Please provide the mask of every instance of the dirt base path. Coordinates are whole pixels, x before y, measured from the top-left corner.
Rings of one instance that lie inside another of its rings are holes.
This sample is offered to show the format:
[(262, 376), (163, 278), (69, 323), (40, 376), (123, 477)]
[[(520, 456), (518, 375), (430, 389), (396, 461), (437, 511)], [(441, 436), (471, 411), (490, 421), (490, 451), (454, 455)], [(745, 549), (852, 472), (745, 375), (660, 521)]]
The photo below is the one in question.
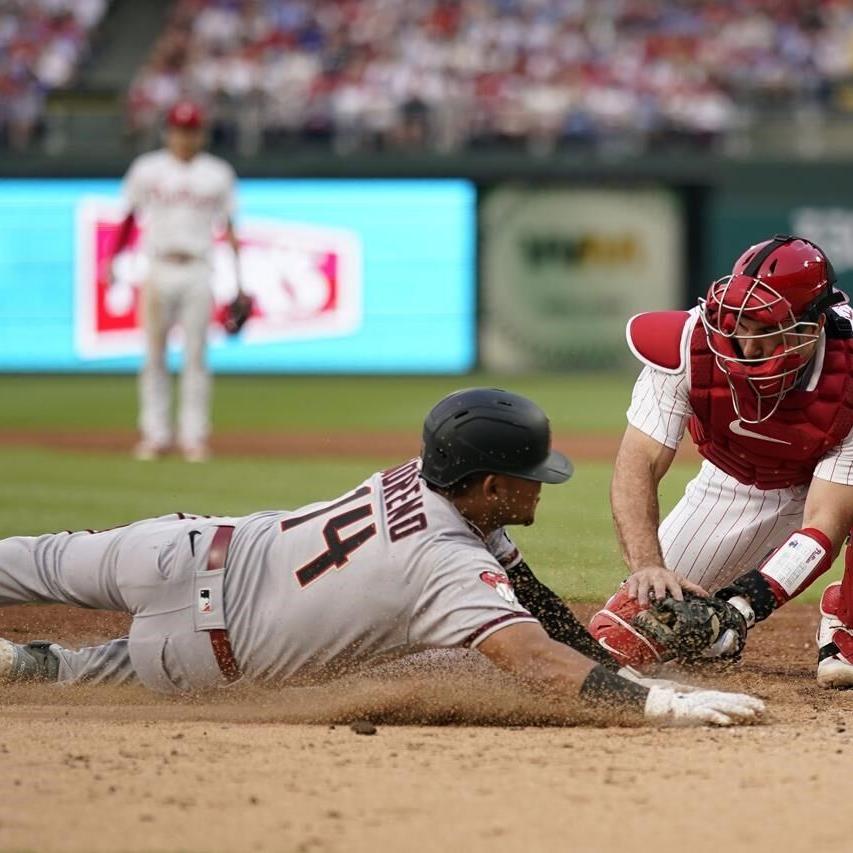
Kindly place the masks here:
[[(79, 851), (492, 851), (499, 850), (667, 851), (850, 850), (848, 804), (853, 796), (853, 693), (823, 692), (813, 683), (815, 608), (792, 604), (753, 631), (745, 661), (736, 671), (693, 678), (763, 695), (772, 709), (768, 724), (746, 729), (659, 730), (589, 723), (576, 709), (556, 707), (522, 693), (500, 677), (485, 678), (480, 668), (436, 666), (431, 671), (358, 679), (328, 687), (283, 691), (239, 690), (182, 700), (164, 699), (140, 688), (0, 686), (0, 850)], [(0, 634), (22, 640), (44, 635), (71, 644), (96, 642), (123, 632), (126, 618), (60, 607), (17, 607), (0, 610)], [(348, 723), (367, 718), (378, 726), (374, 736), (355, 734)]]
[[(657, 730), (591, 719), (577, 708), (541, 701), (469, 660), (441, 661), (426, 669), (380, 674), (323, 687), (278, 691), (242, 689), (178, 700), (161, 697), (137, 687), (0, 686), (0, 850), (77, 851), (457, 851), (679, 851), (850, 850), (848, 804), (853, 798), (853, 693), (822, 692), (814, 683), (816, 608), (793, 603), (753, 631), (744, 663), (732, 672), (689, 676), (695, 681), (754, 692), (767, 699), (771, 712), (767, 724), (745, 729)], [(213, 449), (223, 455), (406, 455), (419, 449), (409, 434), (326, 434), (320, 435), (217, 435)], [(51, 606), (0, 609), (0, 635), (21, 641), (46, 637), (73, 646), (96, 643), (126, 632), (127, 617)], [(1, 433), (0, 444), (37, 445), (87, 451), (128, 451), (135, 437), (130, 433)], [(554, 442), (578, 458), (612, 460), (617, 441), (613, 437), (565, 435)], [(363, 719), (378, 726), (374, 735), (356, 734), (349, 725)]]

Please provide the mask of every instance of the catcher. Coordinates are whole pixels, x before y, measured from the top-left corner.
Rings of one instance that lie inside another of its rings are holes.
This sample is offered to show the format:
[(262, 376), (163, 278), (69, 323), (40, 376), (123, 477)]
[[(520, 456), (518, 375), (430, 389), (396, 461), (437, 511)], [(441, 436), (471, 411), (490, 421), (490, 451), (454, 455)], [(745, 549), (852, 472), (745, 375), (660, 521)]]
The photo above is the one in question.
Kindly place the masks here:
[[(707, 641), (707, 655), (738, 656), (748, 629), (806, 589), (832, 565), (853, 525), (853, 313), (835, 284), (833, 266), (822, 250), (807, 239), (778, 234), (747, 249), (735, 263), (731, 273), (712, 283), (705, 298), (693, 310), (643, 313), (628, 321), (628, 340), (633, 351), (645, 365), (635, 385), (626, 430), (615, 463), (610, 495), (613, 514), (630, 578), (593, 619), (591, 632), (626, 663), (644, 665), (659, 660), (658, 642), (684, 636), (688, 658)], [(853, 688), (853, 558), (848, 546), (844, 581), (827, 586), (821, 600), (817, 679), (823, 687)], [(658, 485), (670, 466), (686, 427), (705, 461), (674, 509), (659, 524)], [(707, 588), (715, 598), (681, 601), (684, 592), (701, 595)], [(639, 616), (653, 592), (657, 600), (651, 612)]]

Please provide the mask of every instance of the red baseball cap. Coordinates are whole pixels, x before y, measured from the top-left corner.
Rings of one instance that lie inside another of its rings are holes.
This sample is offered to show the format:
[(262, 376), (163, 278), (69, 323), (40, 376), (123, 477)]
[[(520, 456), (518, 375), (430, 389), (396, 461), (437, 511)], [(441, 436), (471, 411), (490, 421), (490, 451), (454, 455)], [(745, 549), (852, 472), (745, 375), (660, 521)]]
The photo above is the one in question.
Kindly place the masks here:
[(178, 100), (170, 109), (168, 113), (167, 120), (168, 126), (173, 127), (187, 129), (198, 129), (203, 126), (205, 122), (205, 118), (203, 110), (197, 103), (187, 100)]

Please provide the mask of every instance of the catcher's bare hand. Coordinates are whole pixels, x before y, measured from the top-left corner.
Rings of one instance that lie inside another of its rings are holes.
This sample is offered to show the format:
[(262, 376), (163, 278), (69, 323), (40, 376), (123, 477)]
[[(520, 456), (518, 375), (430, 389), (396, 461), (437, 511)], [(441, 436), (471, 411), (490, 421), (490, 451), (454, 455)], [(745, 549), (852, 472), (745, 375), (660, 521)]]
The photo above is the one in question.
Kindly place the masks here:
[(662, 601), (668, 594), (679, 601), (683, 600), (683, 590), (697, 595), (708, 596), (707, 592), (700, 586), (663, 567), (656, 567), (652, 566), (638, 569), (632, 573), (626, 582), (626, 589), (629, 596), (638, 600), (641, 605), (648, 605), (651, 600)]

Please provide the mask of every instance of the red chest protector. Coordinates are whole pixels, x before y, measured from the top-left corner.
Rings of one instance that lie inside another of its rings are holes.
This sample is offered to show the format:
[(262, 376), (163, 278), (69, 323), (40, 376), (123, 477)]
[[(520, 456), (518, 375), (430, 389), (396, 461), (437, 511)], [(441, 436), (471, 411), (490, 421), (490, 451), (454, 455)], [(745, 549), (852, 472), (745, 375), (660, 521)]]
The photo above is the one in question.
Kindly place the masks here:
[[(681, 334), (690, 334), (689, 350), (691, 382), (689, 401), (694, 413), (687, 426), (701, 455), (740, 482), (766, 490), (810, 483), (816, 464), (831, 448), (839, 444), (853, 428), (853, 340), (827, 338), (822, 369), (816, 388), (809, 392), (795, 390), (788, 393), (772, 417), (758, 424), (742, 424), (736, 415), (727, 381), (708, 346), (704, 328), (697, 322), (690, 332), (687, 312), (659, 312), (668, 317), (667, 321), (652, 324), (653, 314), (640, 315), (629, 324), (629, 339), (635, 352), (652, 365), (658, 364), (674, 373), (672, 352), (676, 347), (683, 353)], [(680, 325), (674, 321), (676, 316), (683, 318)]]

